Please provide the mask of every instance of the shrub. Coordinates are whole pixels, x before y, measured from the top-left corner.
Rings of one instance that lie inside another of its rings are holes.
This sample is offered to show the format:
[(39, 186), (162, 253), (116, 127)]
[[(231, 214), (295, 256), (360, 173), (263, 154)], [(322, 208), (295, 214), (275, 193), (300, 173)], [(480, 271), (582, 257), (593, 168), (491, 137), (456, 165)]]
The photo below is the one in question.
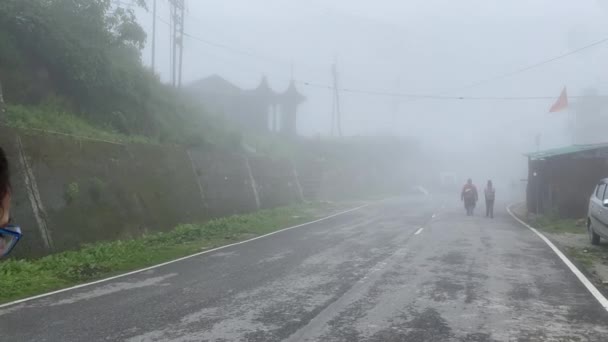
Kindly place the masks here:
[(78, 199), (80, 190), (79, 189), (79, 185), (77, 182), (73, 182), (68, 184), (65, 193), (65, 199), (68, 204), (70, 204), (74, 202)]

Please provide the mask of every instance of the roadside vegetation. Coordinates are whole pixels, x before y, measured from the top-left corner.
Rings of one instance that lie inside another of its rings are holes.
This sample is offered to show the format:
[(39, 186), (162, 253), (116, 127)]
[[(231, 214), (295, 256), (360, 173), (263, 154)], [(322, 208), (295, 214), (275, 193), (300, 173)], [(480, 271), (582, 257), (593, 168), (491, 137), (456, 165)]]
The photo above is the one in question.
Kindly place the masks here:
[(39, 130), (51, 133), (61, 133), (79, 137), (122, 143), (160, 143), (157, 139), (140, 135), (128, 135), (120, 133), (110, 126), (104, 128), (95, 126), (82, 118), (71, 113), (63, 111), (60, 109), (44, 108), (39, 106), (9, 105), (7, 107), (6, 126), (17, 128)]
[[(601, 288), (608, 291), (608, 243), (604, 240), (600, 246), (594, 246), (590, 244), (587, 234), (585, 219), (565, 219), (559, 218), (557, 214), (553, 214), (536, 216), (528, 215), (527, 221), (534, 227), (540, 230), (560, 248), (564, 253), (588, 274), (593, 278), (595, 283)], [(525, 207), (515, 211), (521, 219), (526, 219)]]
[[(608, 246), (600, 247), (593, 246), (587, 247), (578, 247), (567, 246), (565, 249), (567, 254), (572, 257), (587, 268), (588, 270), (592, 270), (598, 263), (602, 265), (608, 266)], [(608, 286), (608, 279), (604, 279), (607, 281), (603, 284)]]
[(5, 302), (82, 283), (164, 262), (205, 250), (240, 241), (275, 231), (285, 227), (307, 222), (336, 210), (339, 206), (329, 203), (307, 203), (299, 205), (265, 210), (249, 214), (216, 219), (201, 224), (182, 224), (170, 231), (148, 235), (136, 239), (94, 243), (74, 251), (69, 251), (31, 260), (22, 260), (10, 259), (0, 263), (0, 302)]
[(5, 124), (15, 127), (39, 129), (120, 142), (128, 141), (191, 145), (211, 143), (221, 147), (240, 148), (241, 134), (220, 117), (210, 113), (177, 89), (162, 83), (156, 74), (142, 63), (141, 51), (147, 39), (146, 34), (135, 18), (134, 6), (146, 9), (146, 0), (135, 0), (123, 3), (111, 0), (2, 0), (0, 4), (0, 80), (8, 112)]
[(563, 233), (582, 234), (586, 233), (586, 228), (584, 225), (584, 221), (571, 219), (561, 219), (556, 216), (558, 215), (548, 215), (544, 216), (538, 216), (531, 220), (533, 226), (547, 232), (554, 233)]

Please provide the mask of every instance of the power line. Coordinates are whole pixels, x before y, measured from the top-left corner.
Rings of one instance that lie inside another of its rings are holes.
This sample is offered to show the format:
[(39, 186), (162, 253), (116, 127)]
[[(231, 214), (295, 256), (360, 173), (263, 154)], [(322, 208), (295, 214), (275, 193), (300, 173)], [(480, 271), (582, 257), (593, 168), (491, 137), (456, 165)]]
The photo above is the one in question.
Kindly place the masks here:
[[(235, 52), (239, 54), (245, 54), (252, 57), (256, 57), (263, 58), (263, 57), (258, 56), (253, 53), (242, 50), (237, 49), (223, 44), (214, 42), (191, 34), (187, 32), (184, 32), (184, 36), (193, 40), (197, 42), (205, 44), (211, 46), (220, 48), (226, 50), (230, 49), (230, 51)], [(169, 21), (158, 15), (157, 14), (157, 19), (169, 27), (173, 26)], [(282, 80), (290, 81), (290, 79), (285, 77), (279, 77), (277, 73), (272, 72), (276, 77)], [(259, 73), (255, 71), (250, 68), (246, 71)], [(263, 74), (267, 74), (264, 71)], [(244, 70), (243, 68), (240, 69)]]
[[(396, 93), (392, 92), (355, 89), (341, 89), (346, 92), (357, 93), (372, 95), (380, 95), (410, 98), (412, 100), (424, 99), (445, 100), (504, 100), (508, 101), (527, 100), (538, 100), (555, 99), (555, 96), (539, 96), (517, 97), (498, 97), (494, 96), (484, 97), (445, 96), (442, 95), (452, 91), (468, 89), (494, 81), (510, 77), (539, 67), (575, 54), (585, 50), (607, 42), (608, 38), (604, 38), (584, 46), (551, 58), (546, 59), (524, 67), (489, 78), (474, 82), (464, 86), (441, 92), (437, 94), (410, 94)], [(592, 97), (597, 98), (606, 96), (569, 96), (569, 98), (583, 98)]]
[[(341, 91), (346, 92), (364, 94), (397, 97), (401, 97), (421, 99), (444, 100), (458, 100), (481, 101), (519, 101), (542, 100), (553, 100), (557, 98), (556, 96), (487, 96), (483, 97), (467, 96), (452, 96), (430, 95), (424, 95), (406, 94), (382, 92), (377, 92), (354, 89), (341, 89)], [(568, 99), (589, 98), (608, 98), (608, 95), (568, 95)]]
[[(448, 90), (435, 94), (423, 94), (405, 93), (377, 90), (349, 88), (339, 88), (342, 92), (370, 95), (396, 97), (404, 97), (413, 100), (422, 99), (445, 100), (502, 100), (509, 101), (554, 99), (555, 96), (504, 97), (496, 96), (479, 97), (463, 96), (445, 96), (443, 94), (458, 90), (462, 90), (472, 88), (484, 84), (516, 75), (542, 66), (575, 54), (607, 42), (608, 38), (604, 38), (584, 46), (557, 56), (540, 61), (530, 65), (485, 79), (479, 80), (464, 86)], [(252, 52), (233, 47), (229, 45), (202, 38), (187, 32), (183, 32), (183, 36), (203, 44), (228, 51), (234, 53), (267, 60), (284, 62), (273, 58), (256, 54)], [(335, 91), (335, 85), (312, 82), (305, 80), (292, 80), (295, 82), (305, 86)], [(605, 96), (569, 96), (569, 98), (600, 97)], [(157, 17), (160, 21), (168, 25), (172, 25), (158, 15)]]
[[(293, 61), (291, 60), (288, 61), (284, 59), (280, 58), (272, 57), (265, 55), (256, 53), (251, 50), (253, 49), (247, 49), (239, 47), (232, 46), (228, 44), (220, 43), (203, 38), (197, 36), (190, 33), (188, 33), (189, 38), (200, 41), (202, 43), (218, 48), (222, 49), (238, 54), (244, 55), (273, 63), (278, 63), (283, 64), (291, 68), (293, 65)], [(302, 63), (296, 63), (299, 67), (303, 67), (310, 70), (314, 70), (320, 72), (322, 68), (324, 73), (325, 72), (324, 68), (318, 67), (307, 66)], [(189, 11), (185, 14), (193, 19), (200, 22), (205, 22), (205, 20), (193, 15)]]
[(156, 15), (157, 19), (168, 26), (172, 26), (171, 25), (169, 21), (162, 18), (161, 16), (157, 15), (157, 17)]
[[(483, 101), (500, 100), (511, 101), (534, 100), (549, 100), (556, 99), (556, 96), (454, 96), (425, 94), (419, 94), (395, 92), (379, 91), (351, 88), (339, 88), (340, 91), (348, 93), (372, 95), (376, 96), (399, 97), (415, 99), (449, 100), (462, 100)], [(294, 82), (301, 85), (311, 87), (329, 90), (336, 90), (333, 86), (329, 85), (299, 80), (295, 79)], [(568, 95), (568, 99), (591, 98), (608, 98), (608, 95)]]
[(485, 79), (471, 83), (467, 85), (460, 87), (454, 90), (460, 90), (472, 88), (483, 84), (502, 79), (510, 77), (544, 65), (575, 54), (580, 52), (591, 48), (604, 43), (608, 41), (608, 37), (607, 37), (571, 51), (562, 54), (551, 58), (546, 59), (530, 65), (517, 69)]
[(116, 0), (113, 1), (114, 5), (128, 7), (126, 8), (133, 9), (135, 7), (137, 7), (137, 4), (133, 3), (128, 3), (124, 1)]
[(251, 57), (256, 57), (256, 55), (250, 52), (249, 52), (235, 48), (232, 47), (221, 43), (218, 43), (211, 41), (198, 37), (186, 32), (184, 32), (184, 36), (207, 45), (219, 48), (230, 51), (236, 53), (250, 56)]
[[(291, 69), (293, 66), (293, 62), (277, 58), (266, 56), (250, 51), (239, 48), (234, 47), (226, 44), (213, 41), (197, 36), (187, 32), (184, 32), (184, 36), (203, 44), (230, 52), (236, 54), (251, 57), (274, 64), (281, 64)], [(307, 69), (312, 70), (312, 67), (304, 67)], [(298, 64), (301, 68), (304, 65)], [(318, 71), (316, 68), (313, 70)]]
[[(516, 97), (502, 97), (498, 96), (478, 97), (456, 96), (448, 96), (442, 95), (449, 91), (436, 94), (426, 94), (404, 93), (377, 90), (348, 88), (339, 89), (344, 92), (371, 95), (395, 97), (403, 97), (413, 99), (455, 100), (505, 100), (509, 101), (514, 100), (539, 100), (554, 99), (556, 96), (538, 96)], [(607, 42), (608, 38), (604, 38), (595, 42), (552, 58), (547, 59), (522, 68), (472, 83), (463, 87), (455, 88), (451, 91), (471, 88), (493, 81), (509, 77), (541, 66), (569, 56), (601, 44)], [(247, 55), (254, 56), (254, 54), (233, 48), (223, 44), (213, 42), (184, 32), (184, 35), (192, 39), (211, 46), (217, 47)], [(329, 84), (316, 83), (305, 80), (294, 80), (294, 82), (305, 86), (330, 90), (334, 90), (334, 86)], [(604, 96), (568, 96), (571, 98), (600, 97)]]

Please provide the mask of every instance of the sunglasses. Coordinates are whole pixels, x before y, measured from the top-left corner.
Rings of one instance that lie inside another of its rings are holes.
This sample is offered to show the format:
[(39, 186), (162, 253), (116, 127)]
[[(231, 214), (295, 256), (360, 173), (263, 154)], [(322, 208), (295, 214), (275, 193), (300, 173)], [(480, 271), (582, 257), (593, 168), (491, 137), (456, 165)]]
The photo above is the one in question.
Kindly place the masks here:
[(21, 229), (19, 226), (9, 224), (7, 226), (0, 228), (0, 258), (4, 257), (9, 254), (16, 245), (22, 236)]

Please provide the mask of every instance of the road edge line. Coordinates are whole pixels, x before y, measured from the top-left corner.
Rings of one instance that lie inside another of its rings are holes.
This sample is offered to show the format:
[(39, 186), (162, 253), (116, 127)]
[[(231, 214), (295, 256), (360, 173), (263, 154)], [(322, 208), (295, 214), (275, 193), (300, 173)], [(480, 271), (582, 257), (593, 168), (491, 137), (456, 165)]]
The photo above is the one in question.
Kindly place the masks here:
[(219, 250), (235, 246), (263, 238), (282, 232), (313, 224), (354, 211), (359, 210), (372, 204), (371, 202), (363, 205), (317, 219), (312, 221), (288, 227), (269, 233), (245, 240), (199, 252), (169, 261), (128, 272), (90, 282), (69, 287), (25, 298), (2, 304), (0, 304), (0, 309), (38, 299), (94, 285), (143, 272), (175, 263), (198, 256), (210, 253)]
[(531, 226), (522, 220), (514, 214), (511, 209), (515, 204), (512, 204), (506, 207), (508, 213), (516, 220), (521, 224), (528, 228), (544, 241), (557, 255), (566, 265), (570, 270), (579, 280), (595, 298), (606, 311), (608, 311), (608, 300), (578, 268), (566, 257), (564, 253), (559, 250), (546, 236), (541, 233), (535, 228)]

